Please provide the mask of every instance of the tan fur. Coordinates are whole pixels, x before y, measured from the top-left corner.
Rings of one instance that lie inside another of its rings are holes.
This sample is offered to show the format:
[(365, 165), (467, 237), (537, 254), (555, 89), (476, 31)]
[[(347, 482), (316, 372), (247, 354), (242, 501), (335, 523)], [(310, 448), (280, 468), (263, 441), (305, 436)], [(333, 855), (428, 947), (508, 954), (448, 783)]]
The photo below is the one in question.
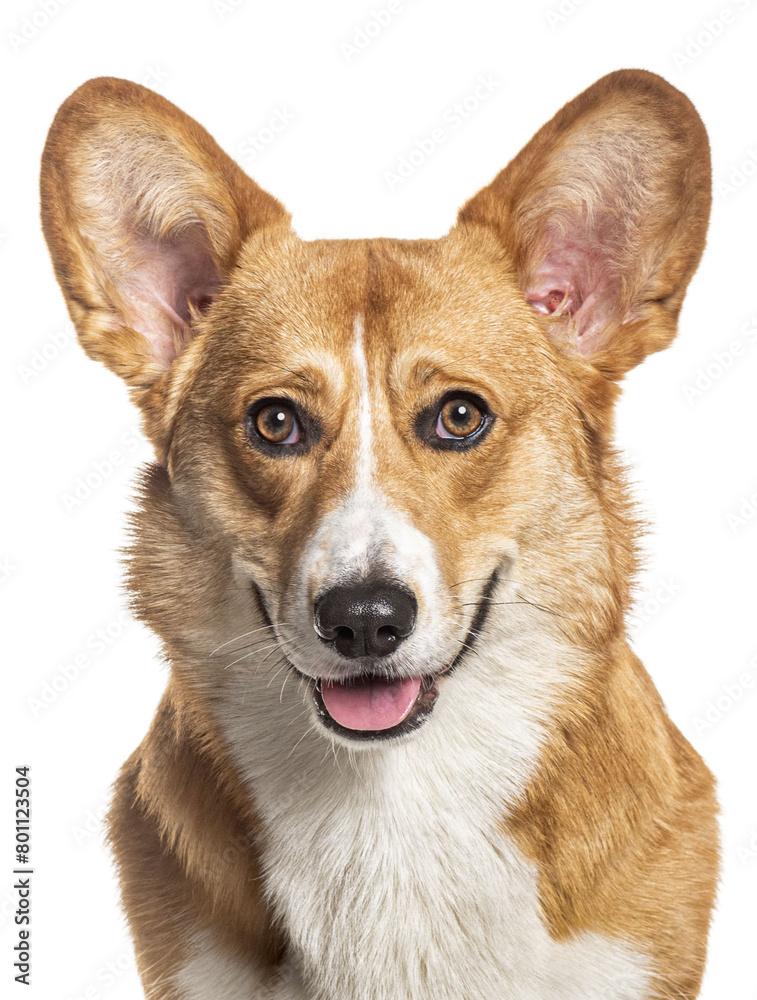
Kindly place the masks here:
[(542, 904), (553, 933), (560, 938), (583, 930), (599, 930), (626, 939), (643, 942), (662, 972), (661, 997), (696, 997), (704, 966), (706, 940), (718, 866), (716, 807), (712, 780), (696, 753), (670, 721), (648, 675), (630, 651), (621, 647), (609, 652), (596, 675), (588, 677), (581, 699), (566, 705), (535, 779), (517, 813), (505, 822), (542, 873)]
[(170, 683), (146, 740), (125, 765), (118, 783), (110, 822), (113, 847), (122, 870), (128, 877), (123, 879), (124, 903), (132, 921), (141, 975), (148, 995), (172, 997), (169, 979), (186, 957), (176, 933), (176, 925), (199, 926), (222, 914), (225, 939), (253, 953), (263, 967), (273, 969), (284, 953), (280, 933), (271, 927), (263, 897), (256, 842), (260, 825), (236, 780), (214, 728), (203, 715), (191, 691), (185, 691), (177, 678)]
[[(627, 646), (624, 628), (637, 561), (637, 523), (611, 441), (616, 381), (638, 361), (671, 341), (685, 290), (702, 252), (709, 209), (709, 156), (704, 128), (686, 97), (652, 74), (624, 70), (604, 78), (560, 111), (493, 182), (463, 208), (456, 228), (442, 241), (301, 241), (288, 229), (288, 214), (234, 165), (201, 128), (162, 98), (124, 80), (90, 80), (63, 105), (51, 129), (43, 160), (43, 223), (56, 271), (83, 347), (131, 384), (159, 461), (145, 474), (129, 569), (135, 609), (163, 640), (174, 674), (152, 729), (121, 775), (110, 831), (148, 996), (177, 1000), (169, 979), (182, 962), (189, 930), (211, 925), (273, 972), (286, 949), (286, 928), (275, 928), (264, 897), (260, 853), (266, 826), (233, 768), (214, 719), (213, 684), (223, 664), (209, 655), (221, 636), (238, 635), (242, 597), (230, 582), (244, 561), (277, 614), (316, 523), (352, 489), (357, 414), (351, 348), (355, 314), (364, 316), (368, 373), (374, 395), (375, 477), (388, 497), (437, 547), (451, 618), (463, 624), (506, 539), (518, 541), (522, 615), (535, 615), (580, 653), (586, 671), (565, 691), (533, 781), (502, 827), (539, 867), (541, 907), (551, 935), (563, 940), (587, 929), (632, 942), (654, 957), (660, 997), (697, 997), (718, 862), (713, 785), (708, 770), (669, 720), (651, 681)], [(449, 388), (470, 388), (489, 399), (498, 421), (481, 447), (443, 461), (413, 435), (413, 416)], [(252, 399), (285, 394), (319, 413), (323, 442), (294, 462), (272, 460), (247, 446), (242, 422)], [(596, 309), (540, 316), (528, 305), (534, 285), (563, 257), (566, 234), (578, 234), (582, 266), (571, 288), (608, 292)], [(166, 313), (153, 293), (182, 265), (190, 273)]]

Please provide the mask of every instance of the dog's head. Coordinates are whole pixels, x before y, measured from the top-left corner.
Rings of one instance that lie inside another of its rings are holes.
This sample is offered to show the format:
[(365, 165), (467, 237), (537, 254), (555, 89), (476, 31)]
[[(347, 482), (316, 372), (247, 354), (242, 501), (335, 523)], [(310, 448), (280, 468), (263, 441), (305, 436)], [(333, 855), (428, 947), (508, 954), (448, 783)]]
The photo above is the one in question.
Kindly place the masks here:
[(237, 658), (248, 671), (283, 662), (302, 678), (316, 719), (340, 741), (399, 736), (413, 730), (431, 713), (444, 681), (492, 625), (560, 631), (587, 650), (621, 635), (634, 563), (634, 529), (609, 441), (617, 382), (631, 367), (672, 340), (684, 292), (703, 249), (710, 199), (708, 142), (689, 100), (655, 75), (626, 70), (603, 78), (560, 111), (493, 182), (465, 205), (451, 234), (439, 241), (300, 241), (283, 207), (242, 172), (199, 126), (167, 101), (135, 84), (111, 79), (91, 80), (68, 99), (55, 118), (43, 158), (42, 224), (81, 344), (131, 386), (159, 460), (146, 479), (131, 574), (140, 611), (166, 642), (179, 670), (211, 676)]

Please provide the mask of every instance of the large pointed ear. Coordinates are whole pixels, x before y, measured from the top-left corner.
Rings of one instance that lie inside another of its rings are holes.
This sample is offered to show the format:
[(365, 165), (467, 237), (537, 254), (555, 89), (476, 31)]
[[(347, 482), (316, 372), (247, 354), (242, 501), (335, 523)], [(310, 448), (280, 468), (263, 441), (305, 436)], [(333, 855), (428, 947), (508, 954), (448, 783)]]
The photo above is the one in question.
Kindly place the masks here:
[(604, 77), (564, 107), (534, 137), (506, 169), (460, 210), (459, 226), (481, 225), (493, 229), (510, 256), (523, 293), (536, 312), (545, 316), (548, 333), (567, 350), (580, 353), (610, 378), (619, 378), (646, 355), (667, 346), (673, 338), (685, 290), (703, 251), (711, 201), (710, 149), (704, 127), (690, 100), (660, 77), (642, 70), (622, 70)]
[(289, 226), (289, 215), (274, 198), (263, 191), (226, 155), (204, 129), (168, 101), (144, 87), (125, 80), (102, 78), (86, 82), (60, 107), (49, 132), (42, 160), (41, 189), (42, 223), (58, 279), (84, 349), (137, 388), (148, 388), (166, 369), (193, 333), (193, 323), (216, 295), (247, 237), (264, 227)]

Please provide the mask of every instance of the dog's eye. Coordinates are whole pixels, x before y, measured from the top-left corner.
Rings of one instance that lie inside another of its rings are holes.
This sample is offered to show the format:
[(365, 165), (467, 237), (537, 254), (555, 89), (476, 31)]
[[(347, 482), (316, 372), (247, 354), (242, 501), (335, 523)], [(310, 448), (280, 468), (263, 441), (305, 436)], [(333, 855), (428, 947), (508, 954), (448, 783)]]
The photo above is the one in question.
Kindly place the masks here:
[(291, 401), (284, 399), (265, 399), (253, 404), (248, 412), (245, 422), (246, 433), (250, 443), (269, 454), (274, 454), (300, 452), (306, 444), (303, 424), (296, 407)]
[(427, 445), (435, 449), (461, 451), (477, 446), (486, 436), (495, 419), (486, 402), (478, 396), (465, 390), (452, 390), (434, 404), (418, 414), (415, 424), (416, 435)]
[(281, 403), (274, 403), (265, 406), (257, 412), (254, 423), (256, 432), (265, 440), (270, 443), (279, 445), (296, 444), (300, 438), (300, 430), (298, 421), (292, 409)]
[(482, 428), (485, 418), (480, 408), (469, 399), (461, 398), (453, 398), (445, 402), (439, 412), (435, 429), (438, 437), (445, 439), (466, 439), (474, 435)]

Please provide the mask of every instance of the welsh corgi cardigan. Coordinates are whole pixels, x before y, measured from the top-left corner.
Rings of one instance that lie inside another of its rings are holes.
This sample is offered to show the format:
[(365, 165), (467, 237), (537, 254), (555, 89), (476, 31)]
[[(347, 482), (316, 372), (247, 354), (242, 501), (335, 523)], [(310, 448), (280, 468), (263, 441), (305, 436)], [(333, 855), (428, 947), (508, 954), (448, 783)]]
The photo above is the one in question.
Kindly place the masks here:
[(201, 127), (162, 97), (128, 81), (106, 78), (88, 81), (62, 105), (50, 131), (42, 162), (42, 221), (57, 275), (83, 347), (129, 384), (157, 456), (143, 476), (128, 576), (136, 612), (161, 638), (172, 665), (171, 680), (151, 729), (119, 778), (109, 828), (146, 995), (155, 1000), (603, 1000), (697, 997), (719, 862), (712, 775), (669, 718), (647, 673), (629, 648), (625, 627), (639, 531), (612, 438), (613, 407), (625, 372), (673, 339), (684, 293), (703, 251), (710, 204), (709, 141), (690, 101), (658, 76), (637, 70), (611, 73), (565, 106), (494, 180), (464, 206), (443, 240), (300, 241), (284, 208), (246, 176)]

